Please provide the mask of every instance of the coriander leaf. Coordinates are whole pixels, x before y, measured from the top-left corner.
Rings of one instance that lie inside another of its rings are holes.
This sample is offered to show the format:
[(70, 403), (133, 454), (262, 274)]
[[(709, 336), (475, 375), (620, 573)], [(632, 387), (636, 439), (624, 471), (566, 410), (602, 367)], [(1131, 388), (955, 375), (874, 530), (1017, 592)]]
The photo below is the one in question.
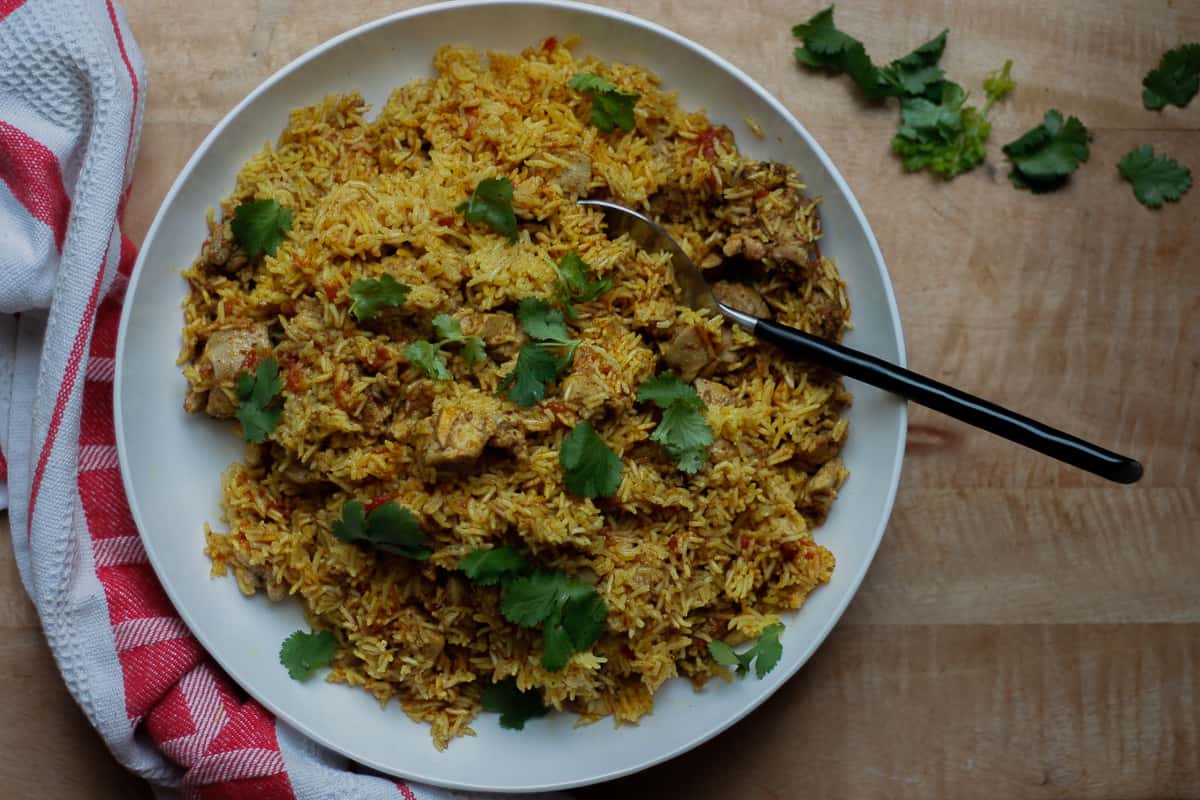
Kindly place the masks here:
[(587, 93), (596, 92), (606, 92), (618, 90), (616, 85), (592, 73), (576, 73), (568, 83), (570, 88)]
[(967, 95), (960, 85), (947, 81), (942, 83), (940, 99), (936, 102), (924, 97), (903, 99), (901, 106), (901, 125), (892, 142), (892, 150), (900, 156), (907, 171), (929, 170), (948, 179), (970, 170), (982, 162), (986, 154), (986, 140), (990, 132), (990, 123), (973, 107), (962, 107)]
[(522, 730), (528, 720), (545, 716), (548, 711), (536, 690), (520, 691), (514, 678), (508, 678), (503, 681), (484, 687), (481, 694), (483, 711), (501, 714), (500, 725), (503, 729)]
[(553, 380), (559, 375), (561, 364), (558, 358), (541, 344), (527, 342), (520, 350), (515, 368), (501, 382), (499, 386), (500, 391), (507, 391), (507, 397), (522, 407), (531, 407), (545, 397), (545, 383)]
[(517, 575), (528, 567), (523, 555), (511, 547), (504, 546), (490, 549), (476, 549), (461, 560), (458, 565), (468, 578), (482, 585), (494, 585), (505, 577)]
[(1073, 115), (1064, 123), (1062, 115), (1055, 109), (1045, 114), (1043, 123), (1002, 148), (1013, 167), (1009, 177), (1017, 188), (1028, 188), (1036, 192), (1051, 191), (1061, 187), (1080, 164), (1087, 161), (1090, 153), (1088, 142), (1090, 137), (1089, 130)]
[(803, 40), (803, 47), (795, 49), (796, 60), (807, 66), (831, 69), (841, 69), (841, 56), (848, 50), (856, 46), (861, 46), (860, 42), (837, 28), (833, 19), (834, 7), (830, 6), (816, 14), (806, 22), (793, 27), (792, 32), (795, 37)]
[(269, 199), (240, 204), (235, 210), (230, 226), (237, 242), (244, 248), (251, 259), (256, 258), (262, 254), (275, 255), (278, 246), (284, 239), (292, 223), (292, 211), (281, 206), (274, 200)]
[(408, 361), (422, 369), (428, 377), (438, 380), (448, 380), (453, 377), (442, 358), (436, 344), (423, 340), (418, 340), (409, 344), (405, 350), (405, 356)]
[(459, 321), (444, 313), (436, 316), (432, 321), (435, 332), (439, 339), (436, 343), (422, 341), (414, 342), (406, 351), (409, 361), (417, 364), (431, 377), (438, 379), (450, 379), (452, 376), (438, 352), (443, 345), (453, 343), (461, 343), (463, 347), (461, 354), (469, 367), (486, 358), (486, 350), (482, 338), (475, 336), (464, 336)]
[(707, 457), (708, 449), (713, 443), (712, 432), (703, 414), (704, 404), (693, 387), (685, 383), (671, 373), (665, 372), (643, 382), (638, 389), (637, 402), (653, 402), (664, 410), (663, 417), (651, 436), (652, 440), (661, 444), (681, 470), (693, 474), (702, 468)]
[(432, 553), (426, 545), (426, 538), (421, 532), (416, 517), (407, 509), (394, 502), (386, 502), (367, 514), (367, 536), (373, 548), (380, 551), (417, 560), (427, 560)]
[(1177, 201), (1192, 185), (1191, 171), (1165, 155), (1155, 157), (1152, 146), (1144, 145), (1129, 152), (1118, 162), (1118, 169), (1122, 177), (1133, 185), (1133, 191), (1139, 202), (1150, 208), (1160, 208), (1165, 201)]
[(534, 297), (526, 297), (521, 300), (518, 306), (518, 318), (522, 327), (531, 338), (558, 343), (565, 343), (571, 340), (562, 312), (551, 308), (546, 300)]
[(739, 658), (735, 651), (727, 644), (720, 640), (713, 640), (708, 643), (708, 649), (711, 655), (716, 662), (725, 666), (737, 668), (741, 663)]
[[(580, 652), (587, 650), (599, 639), (604, 629), (604, 624), (607, 617), (607, 609), (603, 600), (593, 587), (588, 586), (588, 590), (579, 597), (569, 599), (562, 608), (562, 625), (566, 632), (575, 651)], [(587, 586), (579, 582), (575, 582), (577, 586)]]
[(661, 444), (680, 469), (690, 474), (697, 472), (702, 468), (707, 458), (709, 448), (713, 442), (712, 432), (702, 412), (688, 400), (680, 399), (671, 403), (663, 413), (662, 419), (651, 435), (650, 439)]
[(985, 117), (991, 105), (1002, 100), (1016, 88), (1016, 82), (1011, 76), (1012, 61), (1007, 59), (1001, 68), (990, 73), (983, 83), (985, 93), (986, 103), (984, 113)]
[(277, 361), (272, 357), (268, 357), (259, 364), (253, 377), (248, 372), (239, 374), (236, 387), (239, 404), (235, 417), (242, 423), (244, 440), (260, 444), (276, 427), (282, 412), (281, 406), (272, 402), (278, 397), (283, 385), (279, 377), (279, 369)]
[(1169, 104), (1184, 108), (1200, 90), (1200, 43), (1189, 43), (1165, 52), (1156, 68), (1150, 71), (1143, 80), (1143, 103), (1146, 108), (1152, 110), (1160, 110)]
[(557, 266), (560, 282), (560, 296), (570, 315), (574, 318), (573, 303), (582, 303), (594, 300), (613, 286), (610, 278), (592, 280), (589, 276), (590, 267), (576, 252), (570, 252), (563, 257)]
[(397, 281), (390, 275), (385, 273), (377, 279), (364, 278), (354, 281), (350, 286), (349, 295), (353, 301), (349, 312), (359, 321), (366, 321), (374, 318), (382, 307), (397, 307), (402, 305), (410, 291), (410, 287)]
[(496, 232), (505, 235), (510, 243), (517, 241), (517, 222), (512, 205), (513, 185), (508, 177), (490, 178), (481, 180), (469, 199), (455, 208), (469, 222), (484, 222)]
[(283, 641), (279, 654), (280, 663), (287, 668), (290, 677), (296, 680), (304, 680), (318, 669), (331, 663), (336, 654), (337, 643), (333, 634), (328, 631), (309, 633), (297, 630)]
[(762, 632), (755, 646), (755, 672), (757, 678), (762, 679), (776, 666), (782, 654), (782, 645), (780, 637), (784, 627), (780, 622), (766, 627)]
[(332, 532), (337, 539), (347, 542), (364, 542), (375, 550), (418, 560), (427, 560), (431, 554), (417, 521), (412, 513), (394, 502), (384, 503), (367, 514), (362, 503), (356, 500), (349, 500), (343, 506), (341, 520), (335, 520), (332, 526)]
[(794, 54), (797, 62), (804, 66), (849, 74), (864, 94), (871, 98), (919, 96), (942, 79), (944, 72), (936, 66), (945, 49), (947, 35), (945, 31), (907, 55), (891, 62), (882, 68), (874, 65), (861, 42), (835, 26), (832, 6), (814, 15), (808, 22), (793, 27), (792, 34), (803, 41), (803, 46), (795, 49)]
[(442, 313), (433, 318), (432, 323), (435, 331), (439, 339), (444, 342), (460, 342), (464, 340), (464, 336), (459, 322), (448, 314)]
[(358, 500), (349, 500), (343, 506), (341, 520), (335, 520), (332, 525), (332, 532), (337, 539), (347, 542), (352, 542), (367, 538), (366, 529), (366, 516), (364, 506)]
[(942, 80), (944, 71), (935, 66), (944, 52), (948, 31), (944, 30), (936, 37), (905, 56), (892, 62), (876, 71), (875, 80), (863, 86), (860, 82), (860, 86), (869, 97), (893, 96), (902, 98), (921, 95), (932, 85)]
[(665, 410), (677, 401), (684, 401), (695, 408), (702, 409), (704, 404), (692, 386), (684, 382), (672, 373), (664, 372), (645, 381), (638, 387), (636, 402), (652, 402)]
[(514, 578), (505, 584), (501, 597), (500, 611), (508, 621), (523, 627), (542, 626), (543, 640), (543, 665), (549, 672), (557, 672), (566, 667), (572, 653), (583, 651), (591, 647), (602, 633), (608, 610), (592, 585), (568, 578), (562, 572), (538, 570), (527, 576)]
[(593, 498), (613, 496), (620, 485), (623, 466), (621, 459), (613, 452), (595, 432), (588, 421), (580, 421), (564, 438), (560, 452), (560, 463), (563, 468), (564, 482), (568, 490), (575, 495)]
[(782, 644), (779, 638), (784, 628), (783, 623), (775, 623), (764, 628), (758, 640), (752, 647), (740, 654), (736, 653), (728, 644), (719, 640), (712, 640), (708, 646), (710, 654), (717, 663), (735, 668), (738, 676), (745, 675), (753, 662), (756, 676), (760, 679), (764, 678), (777, 664), (782, 654)]
[(614, 84), (591, 73), (577, 73), (568, 84), (570, 88), (590, 94), (592, 100), (591, 121), (604, 132), (611, 132), (616, 126), (628, 132), (633, 130), (635, 123), (633, 108), (640, 95), (636, 93), (621, 92)]
[(543, 652), (542, 665), (548, 672), (559, 672), (567, 666), (573, 650), (571, 638), (562, 623), (562, 608), (556, 608), (543, 626)]
[(535, 627), (549, 618), (563, 601), (563, 597), (567, 588), (567, 579), (563, 573), (536, 569), (531, 575), (516, 578), (504, 588), (501, 599), (501, 612), (508, 621), (523, 627)]
[(462, 356), (469, 367), (475, 364), (486, 360), (487, 356), (484, 340), (478, 336), (469, 336), (464, 338), (464, 346), (461, 352)]

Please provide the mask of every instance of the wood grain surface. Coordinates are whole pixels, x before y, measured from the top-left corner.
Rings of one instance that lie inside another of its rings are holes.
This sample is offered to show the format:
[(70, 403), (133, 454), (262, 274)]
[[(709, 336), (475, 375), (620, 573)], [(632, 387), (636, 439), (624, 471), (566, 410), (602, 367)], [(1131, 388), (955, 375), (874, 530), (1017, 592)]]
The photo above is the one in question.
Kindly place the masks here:
[[(805, 668), (759, 711), (699, 750), (612, 786), (626, 796), (766, 799), (803, 797), (1139, 798), (1200, 797), (1200, 246), (1200, 189), (1155, 213), (1138, 205), (1114, 168), (1118, 157), (1139, 144), (1163, 148), (1200, 175), (1200, 102), (1154, 114), (1141, 107), (1139, 81), (1166, 48), (1200, 39), (1200, 4), (1191, 0), (945, 0), (873, 0), (839, 5), (839, 25), (861, 37), (877, 60), (895, 58), (947, 27), (951, 32), (943, 67), (959, 82), (976, 90), (986, 73), (1011, 57), (1020, 88), (996, 108), (987, 164), (949, 184), (904, 172), (888, 151), (897, 109), (861, 103), (844, 80), (800, 72), (792, 63), (790, 27), (822, 6), (781, 0), (625, 0), (603, 3), (660, 22), (718, 52), (761, 82), (802, 120), (842, 170), (873, 225), (894, 280), (912, 367), (1144, 460), (1146, 476), (1136, 487), (1115, 486), (916, 408), (896, 511), (875, 563), (841, 624)], [(146, 114), (128, 223), (139, 242), (171, 181), (210, 128), (257, 84), (290, 60), (336, 33), (414, 3), (361, 0), (124, 0), (126, 11), (149, 68)], [(130, 797), (145, 791), (110, 759), (62, 687), (6, 548), (0, 560), (0, 693), (0, 783), (10, 797)], [(1009, 186), (999, 150), (1053, 107), (1080, 117), (1094, 133), (1092, 156), (1063, 192), (1038, 197)], [(607, 789), (580, 791), (583, 798), (610, 796)]]

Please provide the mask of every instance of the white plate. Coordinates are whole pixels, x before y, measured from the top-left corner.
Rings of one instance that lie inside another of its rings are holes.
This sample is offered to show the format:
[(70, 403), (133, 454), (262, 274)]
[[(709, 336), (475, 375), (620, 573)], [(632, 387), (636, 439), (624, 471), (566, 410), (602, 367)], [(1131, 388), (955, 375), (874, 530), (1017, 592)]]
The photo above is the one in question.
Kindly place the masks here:
[[(442, 42), (517, 53), (551, 35), (583, 34), (582, 50), (610, 60), (638, 64), (657, 72), (686, 109), (705, 108), (713, 121), (733, 127), (744, 153), (795, 164), (812, 194), (822, 197), (823, 252), (837, 260), (851, 296), (854, 326), (846, 343), (900, 363), (905, 362), (899, 318), (886, 267), (862, 211), (833, 164), (804, 128), (757, 84), (728, 62), (666, 29), (621, 13), (565, 2), (473, 3), (429, 6), (379, 20), (331, 40), (283, 68), (229, 113), (204, 141), (172, 186), (150, 230), (132, 276), (121, 322), (116, 365), (115, 417), (119, 456), (130, 505), (153, 566), (180, 614), (209, 652), (247, 692), (311, 738), (371, 767), (404, 777), (460, 789), (534, 791), (588, 784), (628, 774), (686, 751), (726, 728), (761, 703), (800, 668), (829, 632), (856, 591), (883, 535), (899, 480), (906, 429), (906, 404), (855, 382), (849, 441), (843, 455), (852, 475), (817, 538), (835, 553), (838, 563), (831, 582), (813, 593), (801, 611), (787, 618), (782, 662), (764, 680), (715, 681), (698, 694), (683, 680), (672, 681), (656, 696), (654, 713), (637, 725), (616, 729), (609, 720), (574, 730), (575, 716), (562, 713), (532, 722), (520, 733), (500, 729), (495, 715), (482, 715), (473, 725), (479, 735), (455, 740), (443, 754), (433, 749), (427, 727), (410, 721), (395, 703), (382, 710), (365, 691), (317, 681), (290, 681), (276, 657), (282, 639), (304, 624), (299, 604), (242, 598), (232, 578), (211, 580), (201, 533), (205, 521), (219, 526), (220, 474), (242, 451), (230, 425), (184, 414), (185, 382), (175, 365), (186, 286), (178, 271), (192, 262), (206, 234), (205, 213), (231, 191), (239, 167), (267, 141), (275, 141), (292, 108), (318, 102), (324, 94), (358, 90), (378, 109), (393, 88), (431, 73), (431, 57)], [(749, 135), (741, 121), (749, 113), (767, 132), (762, 140)]]

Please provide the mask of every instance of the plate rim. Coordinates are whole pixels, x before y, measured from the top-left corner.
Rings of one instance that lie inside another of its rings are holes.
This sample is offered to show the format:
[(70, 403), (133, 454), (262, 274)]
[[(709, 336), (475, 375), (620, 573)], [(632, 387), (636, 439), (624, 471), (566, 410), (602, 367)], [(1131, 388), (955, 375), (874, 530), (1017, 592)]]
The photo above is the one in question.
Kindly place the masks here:
[[(303, 723), (247, 685), (210, 646), (209, 637), (198, 632), (191, 612), (177, 601), (177, 592), (165, 578), (159, 555), (146, 536), (130, 473), (125, 436), (122, 391), (131, 302), (123, 302), (117, 335), (113, 385), (113, 415), (122, 484), (135, 526), (155, 575), (177, 613), (210, 658), (251, 697), (280, 720), (309, 739), (356, 762), (387, 774), (456, 790), (513, 793), (543, 792), (576, 788), (605, 782), (650, 768), (688, 752), (734, 726), (771, 697), (804, 666), (831, 633), (858, 592), (890, 522), (902, 474), (908, 425), (907, 403), (897, 403), (899, 422), (891, 467), (891, 481), (883, 505), (883, 513), (867, 547), (867, 557), (850, 579), (849, 589), (821, 629), (774, 688), (746, 704), (724, 722), (689, 738), (685, 743), (636, 763), (573, 780), (499, 788), (487, 785), (440, 780), (434, 777), (398, 772), (394, 767), (358, 756)], [(569, 0), (446, 0), (389, 14), (353, 28), (317, 44), (270, 75), (223, 116), (195, 149), (165, 194), (143, 240), (126, 288), (126, 297), (132, 296), (146, 266), (147, 243), (153, 241), (170, 207), (204, 155), (241, 111), (293, 72), (344, 43), (376, 30), (413, 18), (447, 11), (501, 5), (550, 7), (610, 19), (644, 29), (689, 50), (729, 74), (764, 101), (805, 141), (832, 179), (863, 230), (869, 250), (882, 276), (883, 294), (897, 350), (896, 364), (906, 367), (907, 359), (900, 314), (890, 273), (866, 214), (833, 160), (787, 107), (744, 71), (719, 54), (658, 23), (622, 11)]]

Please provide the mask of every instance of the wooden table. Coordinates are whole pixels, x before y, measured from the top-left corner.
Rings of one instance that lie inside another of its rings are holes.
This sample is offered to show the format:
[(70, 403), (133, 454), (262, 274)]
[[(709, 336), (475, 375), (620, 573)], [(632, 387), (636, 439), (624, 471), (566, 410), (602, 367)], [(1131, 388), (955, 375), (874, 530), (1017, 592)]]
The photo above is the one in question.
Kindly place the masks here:
[[(1157, 213), (1139, 206), (1114, 167), (1121, 154), (1140, 144), (1164, 148), (1200, 175), (1200, 102), (1159, 114), (1142, 109), (1139, 81), (1167, 47), (1200, 39), (1200, 4), (1183, 0), (1028, 3), (1021, 0), (873, 0), (839, 7), (840, 26), (859, 35), (878, 60), (897, 57), (947, 26), (952, 31), (943, 64), (953, 78), (976, 91), (986, 72), (1011, 57), (1020, 87), (994, 111), (988, 163), (949, 184), (904, 172), (888, 150), (898, 114), (893, 104), (866, 106), (842, 80), (801, 72), (792, 64), (790, 26), (820, 9), (817, 3), (738, 0), (605, 2), (667, 25), (737, 63), (792, 109), (837, 162), (874, 226), (896, 285), (911, 366), (1143, 459), (1147, 476), (1135, 487), (1114, 486), (917, 408), (912, 415), (906, 468), (892, 524), (861, 591), (833, 635), (795, 679), (745, 722), (689, 755), (619, 783), (619, 791), (639, 796), (708, 798), (879, 797), (1200, 797), (1200, 534), (1200, 189)], [(317, 42), (411, 2), (295, 0), (125, 0), (124, 5), (150, 70), (146, 115), (127, 227), (139, 242), (172, 179), (213, 124), (260, 81)], [(0, 708), (0, 783), (10, 797), (125, 797), (143, 791), (113, 763), (63, 689), (5, 547), (0, 560)], [(1079, 116), (1095, 134), (1091, 158), (1062, 193), (1035, 197), (1010, 186), (999, 147), (1037, 123), (1049, 107)]]

